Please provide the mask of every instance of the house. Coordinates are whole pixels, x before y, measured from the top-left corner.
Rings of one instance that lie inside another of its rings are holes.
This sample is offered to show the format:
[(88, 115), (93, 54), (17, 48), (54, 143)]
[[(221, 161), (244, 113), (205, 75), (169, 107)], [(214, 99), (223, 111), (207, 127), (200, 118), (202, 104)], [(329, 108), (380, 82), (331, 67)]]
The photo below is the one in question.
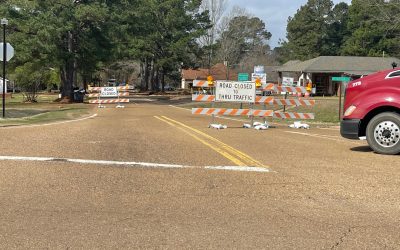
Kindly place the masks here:
[(392, 57), (365, 57), (343, 56), (322, 56), (305, 61), (291, 61), (277, 68), (279, 78), (278, 82), (282, 82), (282, 77), (293, 77), (298, 86), (305, 86), (310, 79), (316, 89), (316, 95), (336, 95), (340, 84), (341, 83), (332, 81), (332, 77), (350, 76), (353, 80), (378, 71), (392, 68), (393, 66), (400, 65), (400, 60)]
[[(3, 93), (3, 78), (0, 78), (0, 93)], [(9, 80), (6, 79), (5, 93), (7, 93), (7, 87), (9, 83)]]
[(181, 88), (184, 89), (190, 89), (193, 85), (193, 81), (196, 80), (207, 80), (207, 78), (210, 74), (212, 76), (214, 80), (226, 80), (237, 81), (238, 77), (238, 73), (237, 71), (226, 66), (222, 63), (218, 63), (210, 68), (210, 69), (201, 68), (197, 69), (183, 69), (181, 73), (182, 79), (181, 84)]

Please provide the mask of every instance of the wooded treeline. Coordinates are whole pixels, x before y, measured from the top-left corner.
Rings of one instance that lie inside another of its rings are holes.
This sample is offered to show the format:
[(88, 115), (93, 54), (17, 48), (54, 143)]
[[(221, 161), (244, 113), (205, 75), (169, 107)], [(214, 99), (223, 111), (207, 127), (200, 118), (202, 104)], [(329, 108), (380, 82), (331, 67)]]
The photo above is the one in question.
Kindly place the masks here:
[(287, 29), (287, 39), (281, 43), (281, 47), (277, 48), (282, 62), (291, 59), (305, 60), (319, 56), (339, 55), (350, 56), (400, 56), (400, 0), (352, 0), (351, 5), (344, 3), (340, 3), (335, 6), (331, 0), (309, 0), (305, 5), (300, 8), (294, 16), (289, 18)]
[(0, 17), (8, 18), (7, 41), (14, 46), (16, 53), (8, 68), (11, 76), (20, 86), (30, 87), (38, 85), (59, 83), (63, 97), (72, 100), (74, 87), (101, 81), (101, 72), (117, 72), (127, 74), (136, 70), (141, 82), (134, 84), (148, 90), (163, 90), (166, 83), (179, 81), (181, 68), (209, 67), (214, 64), (224, 62), (229, 66), (248, 72), (255, 64), (274, 65), (293, 59), (304, 60), (323, 55), (388, 56), (400, 56), (400, 0), (353, 0), (351, 4), (341, 3), (335, 5), (329, 0), (308, 0), (306, 4), (300, 7), (295, 15), (288, 19), (287, 36), (278, 47), (270, 49), (269, 40), (273, 34), (269, 32), (261, 17), (256, 17), (243, 8), (235, 7), (227, 11), (227, 0), (36, 0), (2, 0), (0, 7)]
[(166, 76), (172, 77), (183, 64), (193, 62), (198, 49), (196, 45), (196, 39), (204, 34), (209, 25), (208, 11), (199, 12), (201, 0), (115, 0), (111, 1), (103, 0), (13, 0), (1, 2), (0, 16), (5, 17), (10, 21), (7, 27), (8, 41), (13, 44), (17, 53), (15, 58), (10, 63), (10, 70), (17, 82), (23, 85), (43, 81), (45, 75), (57, 74), (60, 80), (62, 96), (73, 100), (73, 87), (81, 83), (87, 84), (96, 80), (98, 72), (119, 61), (135, 61), (140, 64), (143, 87), (150, 89), (155, 88), (157, 84), (164, 83)]

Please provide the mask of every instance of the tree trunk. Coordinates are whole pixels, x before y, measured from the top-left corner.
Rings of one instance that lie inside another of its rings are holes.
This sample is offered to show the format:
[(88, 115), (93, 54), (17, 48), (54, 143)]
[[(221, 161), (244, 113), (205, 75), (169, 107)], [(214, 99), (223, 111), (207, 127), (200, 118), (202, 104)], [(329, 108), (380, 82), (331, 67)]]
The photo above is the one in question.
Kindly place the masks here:
[(61, 68), (60, 73), (61, 71), (61, 97), (64, 99), (68, 99), (65, 101), (72, 101), (73, 99), (73, 79), (74, 75), (73, 68), (73, 62), (68, 62), (67, 60), (65, 67)]
[(165, 73), (164, 69), (161, 69), (161, 89), (162, 87), (161, 91), (164, 92), (165, 90)]
[(142, 60), (140, 64), (140, 89), (144, 89), (145, 83), (145, 64)]
[(148, 84), (149, 84), (148, 87), (149, 85), (149, 90), (152, 91), (154, 90), (154, 83), (155, 73), (154, 60), (152, 60), (151, 63), (150, 68), (151, 66), (150, 75), (150, 80)]
[(155, 90), (159, 91), (160, 87), (159, 89), (159, 81), (160, 77), (159, 74), (159, 70), (157, 66), (154, 66), (155, 69), (154, 70), (153, 86), (153, 90)]
[(85, 91), (86, 92), (88, 88), (88, 77), (89, 76), (85, 75), (83, 77), (83, 87)]
[(148, 90), (149, 88), (149, 62), (147, 58), (143, 60), (142, 61), (140, 65), (141, 84), (141, 89), (144, 90)]
[[(65, 66), (60, 70), (61, 74), (61, 93), (62, 99), (63, 99), (68, 102), (73, 101), (73, 85), (75, 73), (75, 64), (73, 59), (72, 58), (68, 58), (65, 62)], [(68, 51), (71, 55), (73, 51), (73, 36), (71, 32), (68, 32), (67, 38), (68, 42)]]

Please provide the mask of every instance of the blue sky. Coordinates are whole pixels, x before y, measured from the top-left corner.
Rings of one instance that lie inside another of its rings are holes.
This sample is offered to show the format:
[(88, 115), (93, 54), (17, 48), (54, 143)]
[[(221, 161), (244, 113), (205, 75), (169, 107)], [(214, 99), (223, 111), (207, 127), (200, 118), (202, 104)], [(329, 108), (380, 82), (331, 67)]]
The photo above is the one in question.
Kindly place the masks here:
[[(267, 24), (267, 28), (272, 34), (270, 45), (273, 47), (277, 46), (279, 38), (286, 38), (286, 30), (287, 20), (289, 16), (293, 16), (302, 5), (306, 4), (307, 0), (227, 0), (229, 8), (236, 5), (247, 9), (248, 12), (263, 20)], [(345, 2), (349, 4), (351, 3), (351, 0), (333, 0), (334, 3)]]

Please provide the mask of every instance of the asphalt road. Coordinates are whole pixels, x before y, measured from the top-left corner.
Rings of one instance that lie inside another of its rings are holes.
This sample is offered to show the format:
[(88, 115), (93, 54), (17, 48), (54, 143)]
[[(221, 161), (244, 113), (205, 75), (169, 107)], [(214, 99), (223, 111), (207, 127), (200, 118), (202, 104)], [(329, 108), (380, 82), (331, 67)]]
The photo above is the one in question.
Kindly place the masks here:
[(122, 109), (109, 108), (96, 110), (97, 116), (74, 122), (41, 126), (1, 128), (0, 177), (0, 249), (7, 249), (199, 249), (400, 249), (400, 156), (385, 156), (372, 153), (365, 142), (341, 139), (338, 128), (297, 130), (281, 126), (264, 131), (241, 128), (242, 121), (217, 119), (229, 127), (225, 130), (208, 129), (209, 117), (191, 115), (190, 111), (170, 106), (165, 102), (140, 99)]

